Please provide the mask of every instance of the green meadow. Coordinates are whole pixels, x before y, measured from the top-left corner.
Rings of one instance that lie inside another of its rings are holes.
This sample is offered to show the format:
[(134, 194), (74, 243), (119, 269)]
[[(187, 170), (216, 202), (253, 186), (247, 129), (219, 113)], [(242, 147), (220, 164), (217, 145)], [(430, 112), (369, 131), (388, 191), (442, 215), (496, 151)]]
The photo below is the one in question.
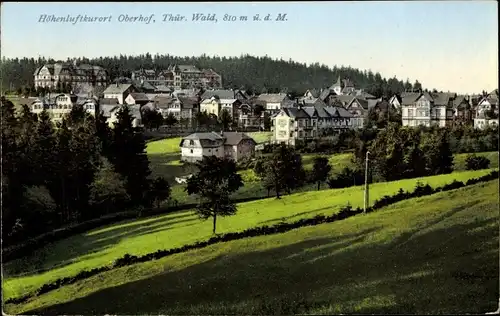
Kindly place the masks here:
[[(297, 229), (281, 234), (257, 237), (228, 242), (106, 272), (39, 296), (19, 305), (5, 305), (5, 311), (10, 314), (244, 314), (330, 314), (351, 313), (376, 314), (478, 314), (496, 310), (498, 305), (498, 259), (498, 180), (400, 202), (369, 214), (355, 216), (342, 221)], [(123, 241), (101, 245), (99, 255), (110, 259), (126, 252), (137, 254), (160, 248), (166, 248), (209, 237), (209, 224), (199, 222), (186, 213), (159, 217), (154, 219), (119, 224), (68, 239), (45, 250), (47, 265), (66, 260), (62, 256), (78, 251), (83, 255), (83, 246), (104, 238), (122, 234)], [(348, 201), (356, 207), (362, 199), (362, 191), (359, 187), (348, 189), (305, 193), (284, 197), (282, 201), (251, 202), (240, 205), (240, 214), (221, 221), (220, 232), (226, 232), (303, 216), (333, 212)], [(7, 280), (4, 286), (4, 299), (14, 294), (14, 287), (19, 292), (27, 291), (37, 283), (51, 279), (47, 273), (37, 276)], [(373, 198), (396, 191), (400, 187), (411, 189), (415, 180), (405, 181), (373, 185)], [(440, 185), (452, 179), (463, 180), (484, 172), (465, 172), (425, 179), (433, 186)], [(101, 259), (78, 257), (88, 265), (96, 263)]]
[[(180, 160), (180, 150), (179, 145), (182, 138), (176, 137), (157, 141), (149, 142), (146, 149), (150, 162), (150, 167), (154, 176), (162, 176), (166, 178), (172, 186), (172, 197), (181, 204), (186, 203), (192, 203), (196, 202), (195, 197), (188, 196), (184, 190), (185, 185), (176, 183), (175, 177), (185, 176), (196, 171), (190, 167), (184, 166)], [(246, 185), (234, 194), (234, 198), (267, 197), (267, 191), (261, 185), (259, 179), (251, 169), (239, 171)], [(345, 167), (353, 167), (352, 161), (353, 153), (342, 153), (340, 154), (327, 155), (332, 166), (332, 176), (340, 172)], [(461, 171), (466, 170), (465, 160), (469, 154), (455, 154), (455, 171)], [(490, 160), (490, 168), (498, 168), (498, 152), (482, 152), (475, 155), (485, 156)], [(257, 132), (248, 134), (259, 143), (268, 141), (271, 136), (271, 132)], [(303, 154), (303, 163), (306, 170), (312, 170), (314, 157), (318, 156), (318, 154)], [(309, 191), (317, 189), (315, 184), (311, 184), (303, 187), (300, 191)]]
[[(141, 255), (161, 249), (168, 249), (178, 247), (198, 241), (205, 240), (211, 237), (211, 222), (201, 221), (191, 210), (144, 219), (125, 221), (77, 235), (48, 245), (35, 251), (30, 256), (8, 262), (3, 265), (3, 299), (20, 296), (35, 290), (45, 283), (51, 282), (59, 278), (75, 275), (82, 270), (112, 264), (114, 260), (126, 254)], [(361, 207), (363, 203), (363, 186), (347, 188), (305, 192), (288, 195), (278, 199), (272, 198), (238, 204), (238, 212), (235, 216), (219, 218), (217, 222), (217, 232), (221, 233), (242, 231), (248, 228), (274, 224), (283, 221), (295, 221), (301, 218), (306, 218), (321, 214), (333, 214), (349, 203), (353, 207)], [(411, 192), (418, 181), (433, 187), (438, 187), (456, 180), (463, 181), (485, 175), (492, 170), (458, 172), (445, 175), (372, 184), (370, 188), (371, 203), (385, 195), (395, 194), (401, 188)]]

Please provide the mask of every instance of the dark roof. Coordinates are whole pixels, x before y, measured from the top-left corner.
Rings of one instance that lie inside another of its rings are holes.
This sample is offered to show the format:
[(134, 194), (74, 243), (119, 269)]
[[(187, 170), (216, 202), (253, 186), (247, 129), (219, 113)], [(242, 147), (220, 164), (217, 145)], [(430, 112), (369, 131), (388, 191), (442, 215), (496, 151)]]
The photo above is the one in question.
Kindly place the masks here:
[(376, 102), (373, 107), (375, 107), (381, 110), (382, 111), (388, 111), (392, 109), (392, 106), (388, 101), (384, 100), (373, 100), (376, 101)]
[(187, 136), (182, 139), (193, 140), (214, 140), (212, 141), (218, 140), (222, 140), (222, 138), (218, 133), (214, 132), (207, 132), (203, 133), (194, 133)]
[(153, 100), (154, 104), (158, 107), (161, 108), (165, 108), (170, 106), (174, 100), (174, 98), (167, 96), (156, 96)]
[(416, 101), (419, 96), (420, 98), (421, 93), (413, 92), (405, 92), (401, 94), (401, 104), (404, 105), (408, 105), (412, 104)]
[(337, 101), (344, 106), (345, 106), (352, 102), (352, 101), (355, 97), (354, 96), (346, 95), (336, 95), (338, 96), (334, 96), (333, 99), (335, 101)]
[(311, 93), (312, 97), (317, 98), (320, 96), (321, 91), (319, 91), (316, 89), (310, 89), (312, 90), (307, 90), (305, 94), (304, 95), (305, 97), (308, 92)]
[(369, 99), (368, 101), (367, 99), (368, 105), (368, 109), (371, 109), (375, 107), (380, 101), (379, 99)]
[[(432, 93), (433, 104), (436, 106), (446, 106), (450, 105), (450, 101), (452, 100), (452, 95), (448, 93)], [(428, 93), (424, 93), (424, 95), (426, 94)]]
[(226, 139), (225, 141), (225, 145), (230, 145), (232, 146), (237, 145), (243, 140), (250, 140), (255, 144), (256, 144), (255, 140), (247, 135), (243, 133), (239, 132), (225, 132), (221, 135)]
[(129, 84), (125, 84), (120, 83), (116, 84), (113, 84), (109, 85), (103, 93), (106, 94), (119, 94), (123, 93), (133, 85)]
[(119, 107), (119, 105), (105, 104), (100, 104), (99, 108), (102, 113), (104, 117), (110, 117), (112, 112), (116, 109), (120, 108)]
[(471, 105), (466, 97), (467, 96), (459, 95), (453, 100), (453, 107), (456, 109), (470, 109)]
[(301, 108), (290, 107), (286, 108), (281, 109), (289, 116), (293, 118), (310, 118), (309, 114), (302, 108)]
[(142, 93), (130, 93), (130, 97), (131, 95), (132, 97), (135, 101), (149, 101), (149, 99), (146, 94)]
[(199, 140), (203, 148), (204, 147), (217, 147), (221, 145), (224, 140), (224, 145), (228, 145), (232, 146), (237, 145), (243, 140), (251, 140), (255, 144), (256, 144), (254, 139), (243, 133), (239, 132), (224, 132), (221, 134), (214, 132), (210, 132), (206, 133), (194, 133), (187, 136), (182, 139), (181, 143), (185, 140)]
[(104, 98), (100, 99), (100, 104), (112, 105), (116, 105), (119, 104), (118, 99), (116, 98)]
[(353, 116), (353, 115), (344, 108), (343, 107), (329, 106), (327, 107), (325, 107), (325, 111), (332, 117), (345, 117), (349, 118)]
[(267, 94), (260, 94), (257, 98), (259, 99), (257, 100), (263, 101), (267, 103), (279, 103), (284, 101), (288, 98), (286, 94), (282, 93), (274, 94), (269, 94), (265, 93)]
[(376, 99), (376, 97), (367, 92), (363, 90), (356, 90), (352, 92), (351, 95), (366, 99)]
[(316, 113), (316, 108), (312, 106), (308, 107), (303, 107), (302, 109), (307, 113), (309, 117), (313, 117), (318, 116), (317, 111)]
[(145, 81), (133, 80), (132, 83), (136, 89), (140, 90), (141, 91), (155, 91), (156, 89), (157, 88), (147, 81)]
[(178, 99), (181, 102), (183, 110), (184, 109), (191, 109), (197, 106), (198, 104), (198, 98), (194, 97), (185, 97), (179, 96)]

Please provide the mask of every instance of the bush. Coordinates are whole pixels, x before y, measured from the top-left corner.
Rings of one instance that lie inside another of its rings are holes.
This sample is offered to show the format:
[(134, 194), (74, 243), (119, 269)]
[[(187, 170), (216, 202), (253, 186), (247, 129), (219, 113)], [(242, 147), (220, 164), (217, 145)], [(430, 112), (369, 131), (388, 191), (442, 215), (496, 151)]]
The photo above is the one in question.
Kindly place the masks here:
[(344, 167), (344, 169), (335, 177), (330, 178), (327, 182), (330, 189), (339, 188), (345, 188), (357, 185), (360, 185), (364, 183), (364, 176), (362, 171), (356, 169), (352, 169), (348, 167)]
[(483, 156), (469, 155), (466, 159), (466, 170), (475, 170), (486, 169), (488, 168), (490, 164), (490, 160), (487, 158)]

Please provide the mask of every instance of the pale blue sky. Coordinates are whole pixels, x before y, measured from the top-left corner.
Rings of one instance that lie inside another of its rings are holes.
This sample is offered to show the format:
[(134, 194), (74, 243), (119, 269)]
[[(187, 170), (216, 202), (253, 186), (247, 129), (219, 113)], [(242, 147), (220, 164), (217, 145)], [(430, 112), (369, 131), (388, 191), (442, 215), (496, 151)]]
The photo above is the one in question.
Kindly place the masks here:
[[(1, 54), (6, 57), (33, 57), (42, 56), (60, 59), (77, 56), (93, 57), (126, 54), (157, 53), (183, 56), (202, 55), (236, 56), (247, 53), (252, 55), (278, 57), (309, 63), (318, 62), (331, 66), (342, 65), (378, 71), (385, 77), (396, 76), (401, 79), (420, 80), (425, 87), (467, 93), (479, 92), (484, 89), (490, 91), (498, 87), (498, 18), (496, 1), (361, 2), (344, 2), (200, 3), (2, 3)], [(112, 16), (111, 23), (38, 23), (40, 14), (103, 16)], [(224, 14), (252, 16), (257, 13), (261, 15), (287, 13), (288, 22), (222, 22)], [(119, 14), (154, 16), (155, 23), (121, 23), (117, 21)], [(219, 23), (191, 22), (192, 13), (216, 13)], [(163, 13), (181, 14), (188, 18), (187, 22), (161, 23)]]

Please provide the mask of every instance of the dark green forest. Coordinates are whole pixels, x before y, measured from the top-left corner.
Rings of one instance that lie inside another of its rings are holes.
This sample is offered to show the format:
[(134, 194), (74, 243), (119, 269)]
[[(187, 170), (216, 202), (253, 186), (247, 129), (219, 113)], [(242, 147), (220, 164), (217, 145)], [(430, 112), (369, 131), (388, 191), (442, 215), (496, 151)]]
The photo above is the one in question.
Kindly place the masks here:
[[(112, 57), (86, 58), (77, 58), (77, 63), (88, 63), (101, 66), (108, 70), (111, 80), (121, 76), (129, 77), (132, 71), (142, 68), (149, 69), (163, 69), (172, 64), (191, 64), (201, 68), (211, 68), (222, 75), (223, 84), (225, 88), (244, 89), (259, 93), (266, 92), (271, 93), (284, 92), (301, 94), (310, 89), (316, 89), (327, 88), (337, 81), (338, 76), (353, 81), (357, 89), (361, 88), (376, 96), (390, 96), (413, 88), (422, 90), (422, 85), (417, 80), (412, 84), (407, 78), (404, 82), (396, 78), (384, 78), (378, 73), (374, 73), (369, 70), (361, 70), (349, 67), (328, 66), (317, 63), (308, 65), (290, 60), (276, 59), (246, 55), (238, 57), (212, 57), (204, 55), (196, 57), (181, 57), (146, 53), (142, 55), (134, 56), (121, 55)], [(36, 68), (46, 63), (53, 63), (57, 60), (41, 58), (4, 59), (1, 64), (2, 82), (2, 91), (14, 91), (20, 88), (33, 86), (33, 74)]]

